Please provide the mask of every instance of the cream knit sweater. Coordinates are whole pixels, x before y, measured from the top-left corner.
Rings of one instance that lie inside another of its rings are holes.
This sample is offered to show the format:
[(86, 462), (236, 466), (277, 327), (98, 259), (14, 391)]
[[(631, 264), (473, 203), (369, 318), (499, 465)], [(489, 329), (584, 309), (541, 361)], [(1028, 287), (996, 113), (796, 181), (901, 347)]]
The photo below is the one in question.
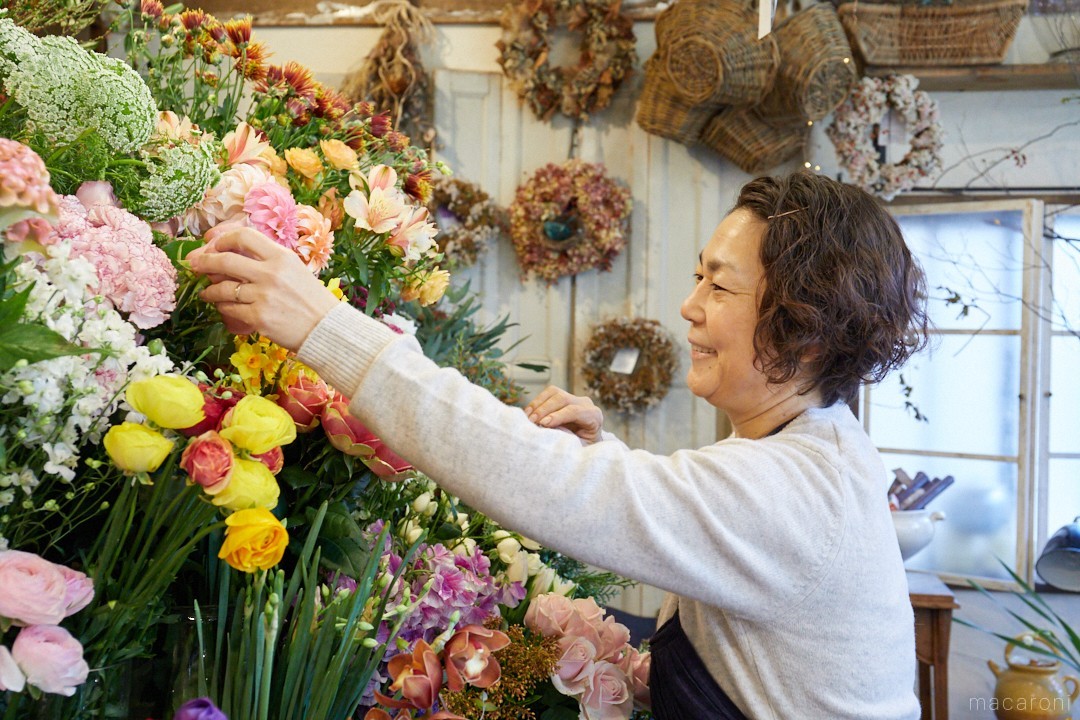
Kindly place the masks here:
[(684, 630), (718, 682), (749, 718), (776, 720), (912, 720), (920, 715), (914, 690), (915, 664), (913, 620), (901, 558), (885, 500), (886, 476), (879, 455), (845, 405), (807, 411), (776, 435), (756, 440), (729, 439), (705, 448), (660, 456), (607, 441), (583, 447), (573, 435), (533, 426), (520, 409), (505, 405), (452, 370), (439, 368), (423, 356), (415, 342), (344, 304), (333, 309), (308, 336), (298, 356), (352, 401), (349, 409), (397, 452), (440, 485), (505, 526), (575, 558), (671, 591), (660, 620), (679, 608)]

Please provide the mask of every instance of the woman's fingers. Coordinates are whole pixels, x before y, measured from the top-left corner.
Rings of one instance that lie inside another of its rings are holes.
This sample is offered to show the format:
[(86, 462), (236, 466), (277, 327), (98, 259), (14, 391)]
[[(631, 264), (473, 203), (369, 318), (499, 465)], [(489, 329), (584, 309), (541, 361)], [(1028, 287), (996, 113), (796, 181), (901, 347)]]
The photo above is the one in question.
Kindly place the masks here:
[(524, 408), (531, 422), (547, 428), (563, 428), (571, 430), (581, 438), (589, 442), (594, 442), (599, 439), (603, 421), (602, 411), (588, 398), (573, 395), (555, 386), (549, 386)]

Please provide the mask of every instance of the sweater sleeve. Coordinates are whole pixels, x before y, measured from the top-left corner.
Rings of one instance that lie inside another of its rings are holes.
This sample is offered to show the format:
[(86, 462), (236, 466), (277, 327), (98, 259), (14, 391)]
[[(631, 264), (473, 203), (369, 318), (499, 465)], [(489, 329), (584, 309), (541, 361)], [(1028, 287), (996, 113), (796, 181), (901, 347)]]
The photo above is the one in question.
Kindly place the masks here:
[(350, 410), (399, 454), (440, 485), (501, 524), (580, 560), (747, 617), (765, 618), (786, 611), (811, 592), (835, 553), (841, 529), (844, 499), (836, 468), (823, 459), (821, 447), (796, 439), (764, 441), (730, 440), (699, 450), (660, 456), (628, 448), (620, 442), (601, 442), (583, 447), (574, 435), (534, 426), (519, 408), (507, 406), (451, 369), (439, 368), (422, 354), (414, 338), (401, 336), (344, 304), (331, 311), (305, 341), (298, 357), (351, 399)]

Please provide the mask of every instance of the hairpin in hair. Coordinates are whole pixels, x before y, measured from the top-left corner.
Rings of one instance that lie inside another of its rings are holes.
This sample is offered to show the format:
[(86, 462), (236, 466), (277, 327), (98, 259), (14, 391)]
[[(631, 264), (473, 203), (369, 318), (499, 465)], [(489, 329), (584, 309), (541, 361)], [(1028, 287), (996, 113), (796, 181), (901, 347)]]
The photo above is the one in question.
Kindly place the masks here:
[(800, 212), (807, 209), (805, 207), (801, 207), (781, 213), (767, 216), (769, 220), (789, 215)]

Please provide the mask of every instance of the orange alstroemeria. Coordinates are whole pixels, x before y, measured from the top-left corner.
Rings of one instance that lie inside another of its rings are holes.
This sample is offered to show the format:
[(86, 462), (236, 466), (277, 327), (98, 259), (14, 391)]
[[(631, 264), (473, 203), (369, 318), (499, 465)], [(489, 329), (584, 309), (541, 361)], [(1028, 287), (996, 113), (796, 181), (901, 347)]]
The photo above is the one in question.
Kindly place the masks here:
[(511, 641), (505, 633), (478, 625), (469, 625), (456, 633), (445, 646), (444, 653), (448, 689), (453, 692), (460, 692), (466, 684), (481, 688), (487, 688), (500, 679), (501, 668), (493, 653), (507, 646)]

